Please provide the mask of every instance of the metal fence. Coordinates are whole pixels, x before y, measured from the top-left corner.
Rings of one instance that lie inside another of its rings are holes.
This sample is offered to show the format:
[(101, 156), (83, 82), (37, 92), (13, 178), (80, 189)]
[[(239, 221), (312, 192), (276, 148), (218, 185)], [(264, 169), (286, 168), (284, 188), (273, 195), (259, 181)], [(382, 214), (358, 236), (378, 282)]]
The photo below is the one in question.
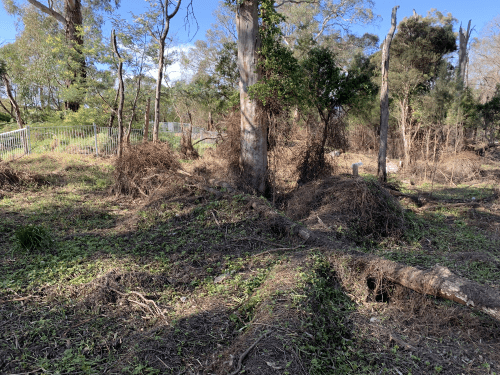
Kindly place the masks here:
[[(100, 127), (91, 124), (90, 126), (65, 127), (30, 127), (0, 134), (0, 159), (5, 160), (18, 158), (31, 153), (57, 152), (98, 156), (111, 155), (117, 153), (118, 139), (118, 128)], [(180, 137), (185, 126), (190, 124), (168, 123), (160, 123), (159, 141), (167, 141), (175, 147), (180, 141)], [(192, 127), (192, 141), (200, 140), (199, 145), (215, 143), (218, 132), (209, 132), (202, 128)], [(144, 129), (131, 129), (130, 143), (137, 143), (143, 141)], [(148, 134), (149, 141), (153, 139), (151, 130)]]

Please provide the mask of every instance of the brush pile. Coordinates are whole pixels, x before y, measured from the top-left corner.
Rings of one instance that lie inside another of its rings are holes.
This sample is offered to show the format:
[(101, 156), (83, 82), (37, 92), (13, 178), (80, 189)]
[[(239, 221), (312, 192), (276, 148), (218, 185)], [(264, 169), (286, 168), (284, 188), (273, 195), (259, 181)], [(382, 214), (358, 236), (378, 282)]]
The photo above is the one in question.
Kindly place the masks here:
[(23, 171), (15, 170), (10, 167), (7, 163), (0, 162), (0, 190), (14, 190), (19, 187), (23, 185), (42, 185), (46, 183), (45, 179), (39, 175)]
[(287, 208), (287, 215), (293, 219), (303, 221), (309, 226), (320, 223), (323, 228), (331, 230), (348, 227), (348, 232), (353, 239), (364, 241), (368, 240), (377, 241), (384, 237), (399, 238), (403, 235), (405, 226), (404, 212), (398, 201), (382, 186), (375, 180), (366, 180), (349, 176), (334, 176), (310, 182), (298, 188), (292, 195)]
[(128, 147), (124, 149), (122, 157), (118, 158), (115, 163), (115, 183), (112, 188), (112, 193), (119, 195), (129, 195), (134, 197), (139, 195), (148, 196), (158, 189), (167, 185), (172, 186), (179, 182), (181, 179), (176, 172), (180, 169), (180, 164), (176, 155), (171, 149), (168, 143), (144, 143)]

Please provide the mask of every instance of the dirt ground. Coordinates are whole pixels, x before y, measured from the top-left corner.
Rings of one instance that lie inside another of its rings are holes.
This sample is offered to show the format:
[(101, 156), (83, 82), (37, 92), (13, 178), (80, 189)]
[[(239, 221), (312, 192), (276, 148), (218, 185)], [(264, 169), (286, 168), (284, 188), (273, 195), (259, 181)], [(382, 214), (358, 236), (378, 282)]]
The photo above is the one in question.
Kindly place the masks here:
[[(342, 262), (340, 255), (352, 249), (425, 269), (440, 263), (456, 274), (500, 290), (500, 200), (499, 196), (500, 158), (492, 150), (483, 158), (468, 163), (468, 172), (461, 175), (446, 166), (423, 179), (421, 170), (392, 173), (386, 189), (373, 182), (376, 168), (374, 156), (348, 153), (336, 158), (336, 174), (313, 183), (292, 187), (279, 207), (281, 213), (328, 239), (334, 248), (302, 240), (283, 231), (278, 219), (253, 209), (250, 195), (229, 187), (215, 187), (201, 177), (207, 173), (206, 161), (180, 163), (187, 174), (158, 178), (160, 188), (147, 196), (140, 193), (127, 196), (111, 194), (115, 173), (113, 160), (64, 156), (53, 154), (27, 157), (0, 167), (0, 374), (399, 374), (500, 374), (500, 322), (470, 308), (432, 296), (424, 296), (382, 279), (369, 278)], [(19, 228), (43, 226), (53, 241), (43, 249), (22, 249), (19, 244)], [(362, 161), (359, 180), (349, 175), (351, 163)], [(149, 179), (148, 173), (135, 180)]]

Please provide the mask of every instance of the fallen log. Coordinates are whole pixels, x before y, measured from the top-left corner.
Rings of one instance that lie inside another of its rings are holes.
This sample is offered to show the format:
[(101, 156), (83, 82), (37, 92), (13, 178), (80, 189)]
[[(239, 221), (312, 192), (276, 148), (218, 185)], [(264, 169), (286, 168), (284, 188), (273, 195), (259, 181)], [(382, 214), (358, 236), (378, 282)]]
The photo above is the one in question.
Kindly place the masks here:
[(376, 275), (392, 282), (396, 283), (420, 293), (443, 298), (462, 304), (481, 311), (491, 316), (500, 321), (500, 291), (453, 274), (447, 267), (437, 265), (430, 269), (426, 270), (419, 269), (389, 260), (377, 257), (365, 255), (352, 254), (351, 259), (358, 266), (365, 266), (365, 272), (370, 275)]
[[(353, 250), (347, 251), (338, 251), (338, 244), (325, 237), (320, 237), (305, 227), (292, 221), (272, 208), (266, 200), (248, 196), (247, 201), (251, 207), (266, 217), (274, 220), (274, 224), (280, 227), (282, 231), (298, 237), (311, 244), (317, 245), (327, 249), (355, 269), (363, 269), (367, 278), (374, 277), (384, 278), (389, 281), (399, 284), (419, 293), (447, 299), (483, 312), (500, 321), (500, 291), (453, 274), (448, 268), (438, 265), (428, 270), (424, 270)], [(211, 182), (216, 186), (224, 187), (230, 192), (236, 190), (228, 184), (212, 180)], [(215, 189), (197, 185), (201, 189), (211, 192)]]
[(251, 207), (261, 212), (269, 218), (275, 218), (275, 225), (280, 225), (282, 229), (292, 235), (296, 235), (305, 241), (325, 247), (339, 256), (356, 268), (363, 268), (367, 277), (374, 276), (388, 280), (420, 293), (447, 299), (483, 312), (500, 321), (500, 291), (453, 274), (448, 268), (438, 265), (428, 270), (422, 270), (393, 261), (356, 251), (340, 252), (333, 241), (319, 237), (311, 231), (292, 221), (272, 208), (263, 199), (250, 198)]

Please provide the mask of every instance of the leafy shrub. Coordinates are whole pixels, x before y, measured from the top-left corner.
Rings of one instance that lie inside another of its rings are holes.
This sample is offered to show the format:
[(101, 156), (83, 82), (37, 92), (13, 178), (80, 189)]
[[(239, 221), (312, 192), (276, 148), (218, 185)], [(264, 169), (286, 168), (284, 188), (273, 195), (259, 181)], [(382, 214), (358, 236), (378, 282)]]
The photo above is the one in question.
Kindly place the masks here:
[(9, 114), (3, 113), (0, 112), (0, 122), (10, 122), (11, 120), (11, 116), (7, 115)]
[(30, 225), (23, 226), (17, 229), (15, 233), (15, 242), (17, 246), (21, 249), (30, 251), (37, 249), (49, 249), (53, 243), (52, 235), (44, 226)]

